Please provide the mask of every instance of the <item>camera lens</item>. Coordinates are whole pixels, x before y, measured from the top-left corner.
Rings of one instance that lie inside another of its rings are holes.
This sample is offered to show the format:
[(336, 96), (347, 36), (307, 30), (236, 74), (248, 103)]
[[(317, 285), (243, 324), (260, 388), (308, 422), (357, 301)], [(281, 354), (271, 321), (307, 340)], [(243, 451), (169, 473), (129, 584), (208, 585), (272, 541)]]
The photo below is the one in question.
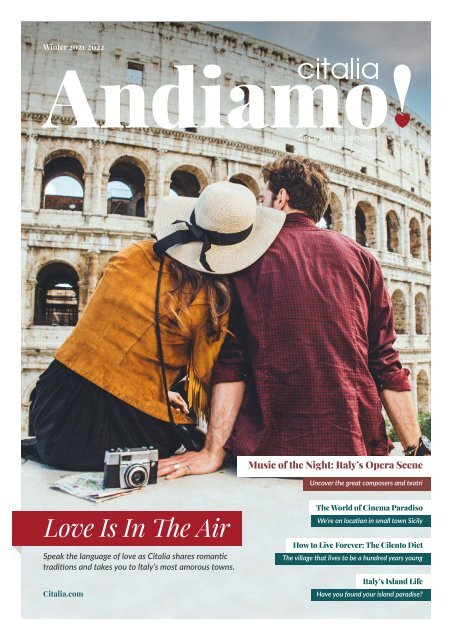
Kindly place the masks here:
[(147, 484), (148, 480), (148, 472), (144, 466), (138, 465), (132, 465), (125, 471), (124, 478), (127, 486), (132, 487), (139, 487)]
[(140, 484), (143, 484), (145, 477), (145, 473), (141, 470), (132, 473), (130, 479), (132, 484), (136, 486)]

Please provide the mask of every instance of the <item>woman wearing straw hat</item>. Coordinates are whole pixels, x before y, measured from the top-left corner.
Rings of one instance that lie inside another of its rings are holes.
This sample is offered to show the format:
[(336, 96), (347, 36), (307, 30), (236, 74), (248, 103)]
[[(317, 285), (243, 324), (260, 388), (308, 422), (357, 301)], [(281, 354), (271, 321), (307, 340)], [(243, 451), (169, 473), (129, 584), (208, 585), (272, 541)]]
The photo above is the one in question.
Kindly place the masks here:
[[(158, 242), (144, 241), (131, 244), (110, 259), (92, 297), (74, 330), (57, 352), (54, 360), (38, 380), (35, 397), (30, 414), (31, 426), (36, 436), (36, 453), (44, 463), (71, 470), (98, 470), (103, 468), (105, 450), (110, 448), (152, 446), (159, 450), (159, 457), (166, 458), (178, 451), (202, 449), (204, 436), (195, 426), (195, 416), (205, 416), (208, 409), (211, 370), (226, 334), (232, 293), (226, 275), (246, 268), (258, 259), (272, 243), (282, 227), (285, 217), (280, 211), (256, 205), (254, 196), (246, 187), (228, 182), (220, 182), (207, 186), (198, 199), (166, 197), (159, 201), (155, 217), (155, 235)], [(183, 371), (187, 373), (187, 394), (190, 411), (182, 397), (170, 390)], [(190, 474), (190, 468), (185, 466), (178, 474)]]

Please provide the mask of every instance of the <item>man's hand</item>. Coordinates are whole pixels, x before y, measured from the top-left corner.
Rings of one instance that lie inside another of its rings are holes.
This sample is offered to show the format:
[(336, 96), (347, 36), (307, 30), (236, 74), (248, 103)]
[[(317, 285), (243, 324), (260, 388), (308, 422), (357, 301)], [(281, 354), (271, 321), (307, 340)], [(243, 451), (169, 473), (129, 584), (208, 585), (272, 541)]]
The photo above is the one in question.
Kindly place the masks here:
[(187, 452), (181, 455), (175, 455), (170, 458), (160, 460), (158, 466), (158, 477), (165, 477), (165, 479), (176, 479), (188, 475), (207, 474), (217, 471), (222, 467), (226, 454), (224, 447), (231, 433), (241, 405), (245, 390), (245, 381), (240, 381), (216, 384), (213, 389), (211, 403), (210, 417), (205, 446), (201, 452)]
[(158, 467), (158, 477), (163, 477), (167, 480), (177, 479), (188, 475), (209, 474), (222, 468), (226, 454), (224, 450), (213, 452), (204, 449), (199, 452), (188, 452), (165, 459), (159, 460)]

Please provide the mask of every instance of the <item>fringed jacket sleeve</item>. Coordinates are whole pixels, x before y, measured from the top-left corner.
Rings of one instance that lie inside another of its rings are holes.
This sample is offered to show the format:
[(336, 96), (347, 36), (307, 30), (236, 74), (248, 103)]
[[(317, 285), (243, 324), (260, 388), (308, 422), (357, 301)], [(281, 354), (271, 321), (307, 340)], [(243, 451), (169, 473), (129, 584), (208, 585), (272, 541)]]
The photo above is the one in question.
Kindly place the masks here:
[(189, 404), (196, 414), (204, 418), (206, 417), (210, 396), (212, 371), (222, 345), (226, 337), (228, 320), (228, 312), (221, 317), (221, 335), (219, 339), (214, 341), (208, 339), (208, 325), (206, 317), (202, 323), (194, 327), (194, 334), (190, 358), (187, 371), (188, 375), (188, 386), (187, 388)]

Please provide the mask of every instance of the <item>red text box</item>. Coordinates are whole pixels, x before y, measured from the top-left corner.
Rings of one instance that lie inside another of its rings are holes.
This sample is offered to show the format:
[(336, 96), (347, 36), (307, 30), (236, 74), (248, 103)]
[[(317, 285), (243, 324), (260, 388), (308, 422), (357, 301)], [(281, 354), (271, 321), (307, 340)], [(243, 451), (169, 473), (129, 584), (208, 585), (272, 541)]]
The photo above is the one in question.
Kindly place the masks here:
[(303, 477), (303, 490), (306, 491), (415, 491), (431, 491), (431, 478), (427, 477), (374, 477)]
[(242, 511), (108, 511), (98, 512), (76, 511), (17, 511), (13, 514), (12, 540), (13, 546), (242, 546)]

